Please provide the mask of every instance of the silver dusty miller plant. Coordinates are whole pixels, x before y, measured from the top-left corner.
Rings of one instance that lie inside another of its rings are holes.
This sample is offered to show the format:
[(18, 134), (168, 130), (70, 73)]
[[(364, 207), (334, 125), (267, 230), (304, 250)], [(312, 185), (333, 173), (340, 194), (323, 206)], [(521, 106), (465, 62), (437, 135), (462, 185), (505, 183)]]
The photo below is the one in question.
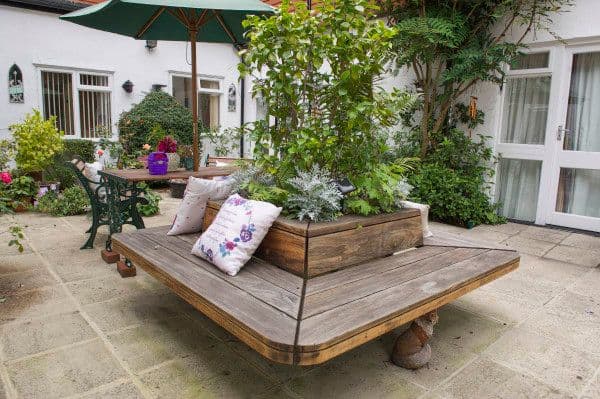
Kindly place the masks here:
[(249, 166), (235, 172), (230, 176), (232, 189), (231, 194), (237, 193), (243, 196), (247, 196), (248, 194), (247, 189), (249, 184), (253, 182), (269, 186), (273, 186), (275, 183), (273, 176), (266, 173), (261, 169), (255, 166)]
[(398, 208), (403, 207), (401, 202), (407, 199), (410, 193), (414, 187), (408, 183), (407, 179), (404, 177), (399, 180), (397, 185), (394, 190), (395, 199), (395, 203)]
[(342, 207), (342, 195), (333, 182), (331, 177), (327, 172), (322, 170), (317, 166), (313, 166), (311, 170), (307, 171), (297, 171), (297, 176), (287, 181), (292, 189), (286, 203), (286, 207), (291, 215), (302, 221), (306, 219), (317, 222), (334, 220), (340, 215)]

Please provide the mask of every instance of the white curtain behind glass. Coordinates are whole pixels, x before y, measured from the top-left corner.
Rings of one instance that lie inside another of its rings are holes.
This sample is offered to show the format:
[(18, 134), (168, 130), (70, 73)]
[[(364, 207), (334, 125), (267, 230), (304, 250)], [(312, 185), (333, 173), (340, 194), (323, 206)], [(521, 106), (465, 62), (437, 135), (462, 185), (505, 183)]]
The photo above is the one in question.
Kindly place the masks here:
[[(570, 133), (565, 137), (564, 146), (565, 150), (593, 152), (600, 152), (600, 53), (574, 54), (566, 126)], [(562, 204), (562, 209), (556, 209), (559, 211), (593, 217), (600, 217), (600, 170), (573, 169), (575, 170), (564, 170), (561, 174), (557, 204)]]
[(539, 77), (512, 77), (507, 80), (502, 125), (501, 142), (505, 143), (526, 144), (544, 144), (548, 111), (548, 107), (551, 77), (547, 76)]
[(500, 213), (507, 218), (531, 222), (535, 221), (538, 198), (541, 167), (541, 161), (510, 159), (504, 158), (500, 160), (498, 181), (497, 182), (497, 201), (501, 203)]

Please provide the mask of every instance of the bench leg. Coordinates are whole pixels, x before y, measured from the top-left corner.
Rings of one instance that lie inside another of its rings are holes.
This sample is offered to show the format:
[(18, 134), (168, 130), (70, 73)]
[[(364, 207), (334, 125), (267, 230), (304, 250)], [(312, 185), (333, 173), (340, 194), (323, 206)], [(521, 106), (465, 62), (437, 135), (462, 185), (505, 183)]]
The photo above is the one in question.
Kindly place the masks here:
[(117, 263), (117, 270), (121, 276), (123, 278), (132, 277), (136, 276), (136, 269), (129, 259), (125, 258), (124, 261), (119, 260)]
[(433, 326), (437, 323), (438, 319), (437, 309), (424, 315), (413, 321), (408, 329), (401, 335), (397, 339), (394, 345), (392, 356), (392, 361), (398, 366), (409, 369), (417, 369), (428, 363), (431, 357), (431, 348), (428, 342), (433, 334)]

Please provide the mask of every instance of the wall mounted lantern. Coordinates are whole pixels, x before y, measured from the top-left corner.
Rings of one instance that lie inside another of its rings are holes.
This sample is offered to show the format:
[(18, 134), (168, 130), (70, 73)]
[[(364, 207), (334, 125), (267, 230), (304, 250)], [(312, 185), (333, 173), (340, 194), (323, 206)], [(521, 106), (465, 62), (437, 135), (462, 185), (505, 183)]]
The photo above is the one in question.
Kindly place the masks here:
[(150, 51), (154, 50), (157, 46), (157, 40), (146, 40), (146, 44), (145, 47)]
[(122, 87), (124, 90), (124, 91), (128, 93), (132, 93), (134, 85), (130, 80), (126, 80), (123, 84)]

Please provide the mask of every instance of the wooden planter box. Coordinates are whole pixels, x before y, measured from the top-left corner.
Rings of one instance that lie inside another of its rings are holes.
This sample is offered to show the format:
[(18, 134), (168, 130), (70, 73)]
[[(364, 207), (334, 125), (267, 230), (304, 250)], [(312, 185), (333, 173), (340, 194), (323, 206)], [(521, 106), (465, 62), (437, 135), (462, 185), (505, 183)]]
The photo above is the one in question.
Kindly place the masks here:
[[(262, 259), (292, 273), (304, 277), (310, 278), (370, 260), (386, 256), (401, 250), (423, 245), (423, 238), (420, 213), (417, 209), (403, 209), (395, 213), (366, 217), (350, 215), (344, 216), (333, 222), (310, 223), (302, 222), (284, 217), (278, 217), (255, 254), (257, 258)], [(220, 207), (221, 202), (209, 201), (204, 218), (203, 231), (211, 224)]]

